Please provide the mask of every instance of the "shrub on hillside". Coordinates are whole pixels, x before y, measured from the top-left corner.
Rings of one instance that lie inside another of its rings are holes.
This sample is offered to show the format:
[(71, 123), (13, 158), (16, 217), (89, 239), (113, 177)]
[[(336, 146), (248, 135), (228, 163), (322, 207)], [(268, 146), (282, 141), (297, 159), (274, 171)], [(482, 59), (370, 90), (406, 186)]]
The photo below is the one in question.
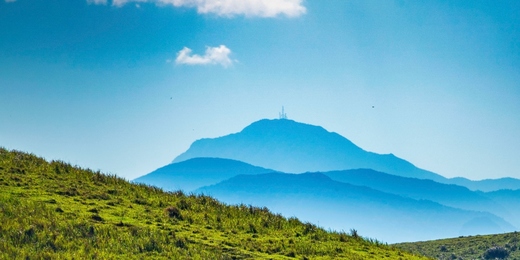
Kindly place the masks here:
[(183, 218), (180, 211), (177, 207), (169, 206), (171, 207), (166, 208), (166, 210), (165, 210), (167, 214), (170, 218), (175, 218), (179, 220), (183, 220)]
[(483, 256), (485, 260), (486, 259), (504, 259), (508, 257), (509, 253), (506, 248), (497, 246), (487, 249)]

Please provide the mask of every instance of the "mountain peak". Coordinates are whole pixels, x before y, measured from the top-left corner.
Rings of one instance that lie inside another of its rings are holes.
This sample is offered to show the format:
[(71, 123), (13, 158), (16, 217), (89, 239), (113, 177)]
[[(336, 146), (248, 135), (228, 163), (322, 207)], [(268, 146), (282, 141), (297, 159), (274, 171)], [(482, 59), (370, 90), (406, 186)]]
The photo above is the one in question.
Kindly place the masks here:
[(252, 123), (240, 132), (216, 138), (206, 138), (195, 141), (187, 151), (176, 158), (173, 162), (180, 162), (191, 158), (202, 157), (214, 157), (238, 160), (254, 165), (279, 171), (292, 173), (313, 172), (365, 168), (369, 168), (401, 176), (437, 180), (445, 178), (436, 174), (416, 168), (413, 164), (392, 155), (382, 155), (365, 151), (346, 138), (336, 133), (328, 131), (322, 127), (298, 122), (288, 119), (263, 119)]
[[(332, 136), (341, 137), (337, 134), (329, 132), (322, 127), (303, 123), (288, 119), (263, 119), (250, 124), (239, 133), (251, 137), (265, 137), (276, 138), (299, 139), (308, 139), (313, 136), (323, 138), (326, 136)], [(340, 138), (351, 143), (351, 145), (356, 146), (344, 137)], [(356, 148), (361, 149), (357, 145)], [(291, 142), (297, 141), (295, 140)]]
[(320, 127), (304, 123), (298, 122), (294, 120), (290, 119), (261, 119), (252, 123), (248, 126), (244, 128), (244, 130), (248, 129), (248, 128), (272, 126), (276, 126), (283, 127), (300, 125), (301, 126), (305, 126)]

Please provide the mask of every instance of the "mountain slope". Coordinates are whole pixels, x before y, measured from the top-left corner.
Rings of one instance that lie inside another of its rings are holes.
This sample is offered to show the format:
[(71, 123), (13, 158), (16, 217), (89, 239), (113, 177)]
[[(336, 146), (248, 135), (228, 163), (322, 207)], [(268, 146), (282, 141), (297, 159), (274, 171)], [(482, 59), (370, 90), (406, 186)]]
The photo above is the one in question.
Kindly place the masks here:
[(249, 125), (240, 132), (216, 138), (206, 138), (195, 141), (188, 150), (174, 159), (174, 163), (198, 157), (212, 157), (232, 159), (283, 172), (297, 173), (306, 172), (322, 172), (363, 168), (372, 169), (394, 175), (405, 177), (433, 180), (440, 183), (453, 184), (466, 187), (472, 190), (491, 191), (503, 189), (520, 189), (520, 180), (511, 178), (505, 178), (494, 180), (473, 181), (463, 178), (456, 178), (448, 179), (438, 174), (418, 168), (409, 162), (390, 154), (381, 154), (365, 151), (344, 137), (334, 132), (329, 132), (321, 127), (297, 122), (285, 119), (270, 120), (264, 119)]
[(510, 222), (518, 227), (520, 226), (520, 190), (499, 190), (497, 191), (482, 193), (481, 194), (495, 201), (503, 207), (507, 209), (516, 220)]
[(445, 178), (437, 174), (417, 168), (412, 164), (391, 154), (378, 154), (366, 151), (360, 148), (347, 139), (336, 133), (329, 132), (321, 127), (300, 123), (288, 119), (272, 120), (265, 119), (253, 123), (238, 133), (211, 139), (202, 139), (195, 141), (187, 151), (175, 158), (173, 162), (179, 162), (198, 157), (213, 157), (233, 159), (251, 164), (284, 172), (298, 173), (312, 171), (326, 171), (365, 168), (369, 168), (388, 173), (401, 176), (437, 180), (444, 180)]
[(516, 190), (520, 189), (520, 179), (510, 178), (490, 179), (478, 180), (480, 181), (475, 181), (460, 177), (446, 179), (446, 183), (454, 184), (467, 187), (468, 189), (476, 191), (477, 190), (485, 192), (496, 191), (496, 190), (507, 189)]
[[(517, 215), (509, 210), (513, 210), (509, 204), (503, 206), (493, 199), (481, 193), (472, 191), (465, 187), (451, 184), (444, 184), (435, 182), (431, 180), (426, 180), (396, 176), (368, 169), (357, 169), (353, 170), (337, 171), (322, 173), (334, 180), (351, 184), (368, 187), (385, 192), (420, 200), (430, 200), (448, 206), (467, 210), (480, 211), (487, 211), (503, 218), (517, 227), (520, 226), (520, 222)], [(516, 206), (520, 205), (518, 200)]]
[(462, 235), (492, 233), (496, 233), (515, 229), (510, 225), (500, 218), (488, 213), (468, 211), (448, 207), (429, 201), (424, 200), (420, 201), (378, 191), (368, 188), (334, 181), (323, 174), (317, 173), (293, 174), (271, 173), (255, 175), (240, 175), (215, 185), (201, 188), (196, 191), (216, 197), (226, 203), (244, 203), (268, 207), (287, 216), (297, 216), (307, 221), (319, 222), (322, 226), (339, 230), (358, 229), (361, 234), (379, 238), (389, 242), (423, 240)]
[(187, 196), (180, 192), (168, 193), (154, 187), (132, 184), (120, 178), (83, 169), (58, 161), (49, 162), (30, 154), (0, 148), (0, 244), (0, 259), (296, 259), (399, 259), (425, 259), (385, 245), (341, 233), (328, 232), (309, 223), (303, 223), (294, 218), (289, 219), (270, 213), (268, 209), (242, 205), (236, 206), (227, 206), (207, 196)]
[[(415, 253), (425, 255), (437, 259), (520, 259), (520, 232), (514, 232), (512, 233), (498, 234), (479, 236), (475, 236), (452, 238), (429, 241), (395, 244), (395, 246)], [(509, 256), (504, 258), (504, 253)]]
[(169, 191), (178, 190), (182, 190), (186, 192), (190, 192), (203, 186), (211, 185), (240, 174), (254, 174), (274, 172), (271, 170), (255, 166), (235, 160), (216, 158), (193, 158), (188, 160), (167, 165), (156, 170), (148, 174), (135, 179), (134, 182), (156, 186)]

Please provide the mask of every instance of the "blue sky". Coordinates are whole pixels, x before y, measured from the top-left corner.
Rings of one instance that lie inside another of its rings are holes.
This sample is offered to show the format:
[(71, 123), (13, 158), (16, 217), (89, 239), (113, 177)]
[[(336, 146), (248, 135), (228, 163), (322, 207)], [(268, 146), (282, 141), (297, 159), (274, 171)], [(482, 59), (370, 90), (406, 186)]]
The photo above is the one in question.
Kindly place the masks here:
[(364, 149), (380, 153), (392, 153), (421, 167), (448, 177), (463, 176), (472, 179), (494, 178), (506, 176), (520, 177), (520, 1), (432, 1), (266, 0), (142, 0), (138, 1), (66, 0), (1, 0), (0, 10), (0, 146), (31, 152), (49, 159), (58, 159), (132, 179), (169, 163), (196, 139), (220, 136), (239, 131), (250, 123), (263, 118), (276, 118), (283, 104), (290, 119), (321, 126), (346, 137)]

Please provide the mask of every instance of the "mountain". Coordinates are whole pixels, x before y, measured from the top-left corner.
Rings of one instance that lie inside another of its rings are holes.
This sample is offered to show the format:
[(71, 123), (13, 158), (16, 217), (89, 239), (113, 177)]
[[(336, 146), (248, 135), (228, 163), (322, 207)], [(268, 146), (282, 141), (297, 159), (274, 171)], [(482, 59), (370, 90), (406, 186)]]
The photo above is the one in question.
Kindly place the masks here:
[(520, 189), (520, 180), (513, 178), (487, 179), (476, 181), (471, 180), (461, 177), (457, 177), (455, 178), (451, 178), (446, 181), (446, 183), (449, 183), (467, 187), (468, 188), (475, 191), (478, 190), (485, 192), (496, 191), (496, 190), (507, 189), (516, 190)]
[(481, 194), (491, 199), (507, 209), (511, 214), (515, 218), (510, 222), (518, 227), (520, 224), (520, 190), (497, 190), (499, 191), (487, 192), (482, 192)]
[(76, 167), (60, 161), (48, 161), (33, 155), (16, 151), (9, 151), (0, 147), (0, 259), (243, 259), (418, 259), (428, 259), (373, 241), (365, 240), (355, 235), (327, 231), (310, 223), (303, 223), (295, 218), (287, 219), (266, 209), (243, 205), (227, 206), (208, 196), (185, 195), (181, 192), (166, 192), (151, 186), (133, 184), (115, 176)]
[(501, 217), (516, 226), (520, 228), (520, 220), (517, 214), (513, 213), (520, 203), (520, 195), (517, 200), (507, 204), (502, 204), (497, 202), (492, 195), (497, 193), (483, 194), (479, 192), (472, 191), (465, 187), (452, 184), (447, 184), (439, 183), (429, 180), (402, 177), (388, 174), (368, 169), (356, 169), (352, 170), (325, 172), (324, 174), (334, 180), (351, 184), (368, 187), (388, 193), (390, 193), (419, 200), (430, 200), (448, 206), (468, 210), (489, 212)]
[(240, 175), (214, 185), (201, 188), (195, 192), (206, 194), (228, 203), (242, 203), (268, 207), (275, 212), (279, 212), (287, 216), (297, 216), (306, 221), (311, 221), (325, 227), (340, 230), (357, 229), (363, 236), (376, 237), (387, 242), (414, 241), (424, 240), (463, 235), (498, 233), (515, 229), (511, 225), (502, 219), (490, 213), (457, 209), (426, 200), (416, 200), (375, 190), (370, 188), (334, 181), (325, 175), (320, 173), (289, 174), (277, 173), (268, 173), (255, 175)]
[(190, 192), (203, 186), (214, 184), (240, 174), (255, 174), (273, 172), (273, 170), (266, 169), (235, 160), (218, 158), (194, 158), (184, 161), (170, 164), (160, 168), (150, 173), (132, 180), (137, 183), (144, 183), (148, 185), (156, 186), (169, 191), (182, 190), (186, 192)]
[(416, 167), (412, 164), (391, 154), (379, 154), (365, 151), (344, 137), (336, 133), (330, 132), (321, 127), (301, 123), (286, 119), (269, 120), (264, 119), (253, 123), (245, 128), (241, 132), (216, 138), (206, 138), (195, 141), (187, 151), (175, 158), (172, 162), (179, 162), (198, 157), (212, 157), (233, 159), (283, 172), (297, 173), (306, 172), (319, 172), (350, 169), (368, 168), (400, 176), (441, 181), (446, 180), (442, 176)]
[(241, 161), (246, 163), (271, 169), (282, 172), (294, 173), (311, 172), (322, 172), (364, 168), (404, 177), (433, 180), (440, 183), (453, 184), (466, 187), (472, 190), (491, 191), (503, 189), (520, 189), (520, 180), (511, 178), (492, 180), (473, 181), (463, 178), (454, 178), (448, 179), (438, 174), (418, 168), (411, 163), (392, 154), (379, 154), (366, 151), (356, 145), (346, 138), (336, 133), (328, 131), (321, 127), (297, 122), (286, 119), (278, 119), (272, 120), (264, 119), (253, 123), (246, 127), (240, 132), (216, 138), (206, 138), (195, 141), (187, 151), (176, 157), (173, 161), (175, 163), (198, 157), (226, 158)]

